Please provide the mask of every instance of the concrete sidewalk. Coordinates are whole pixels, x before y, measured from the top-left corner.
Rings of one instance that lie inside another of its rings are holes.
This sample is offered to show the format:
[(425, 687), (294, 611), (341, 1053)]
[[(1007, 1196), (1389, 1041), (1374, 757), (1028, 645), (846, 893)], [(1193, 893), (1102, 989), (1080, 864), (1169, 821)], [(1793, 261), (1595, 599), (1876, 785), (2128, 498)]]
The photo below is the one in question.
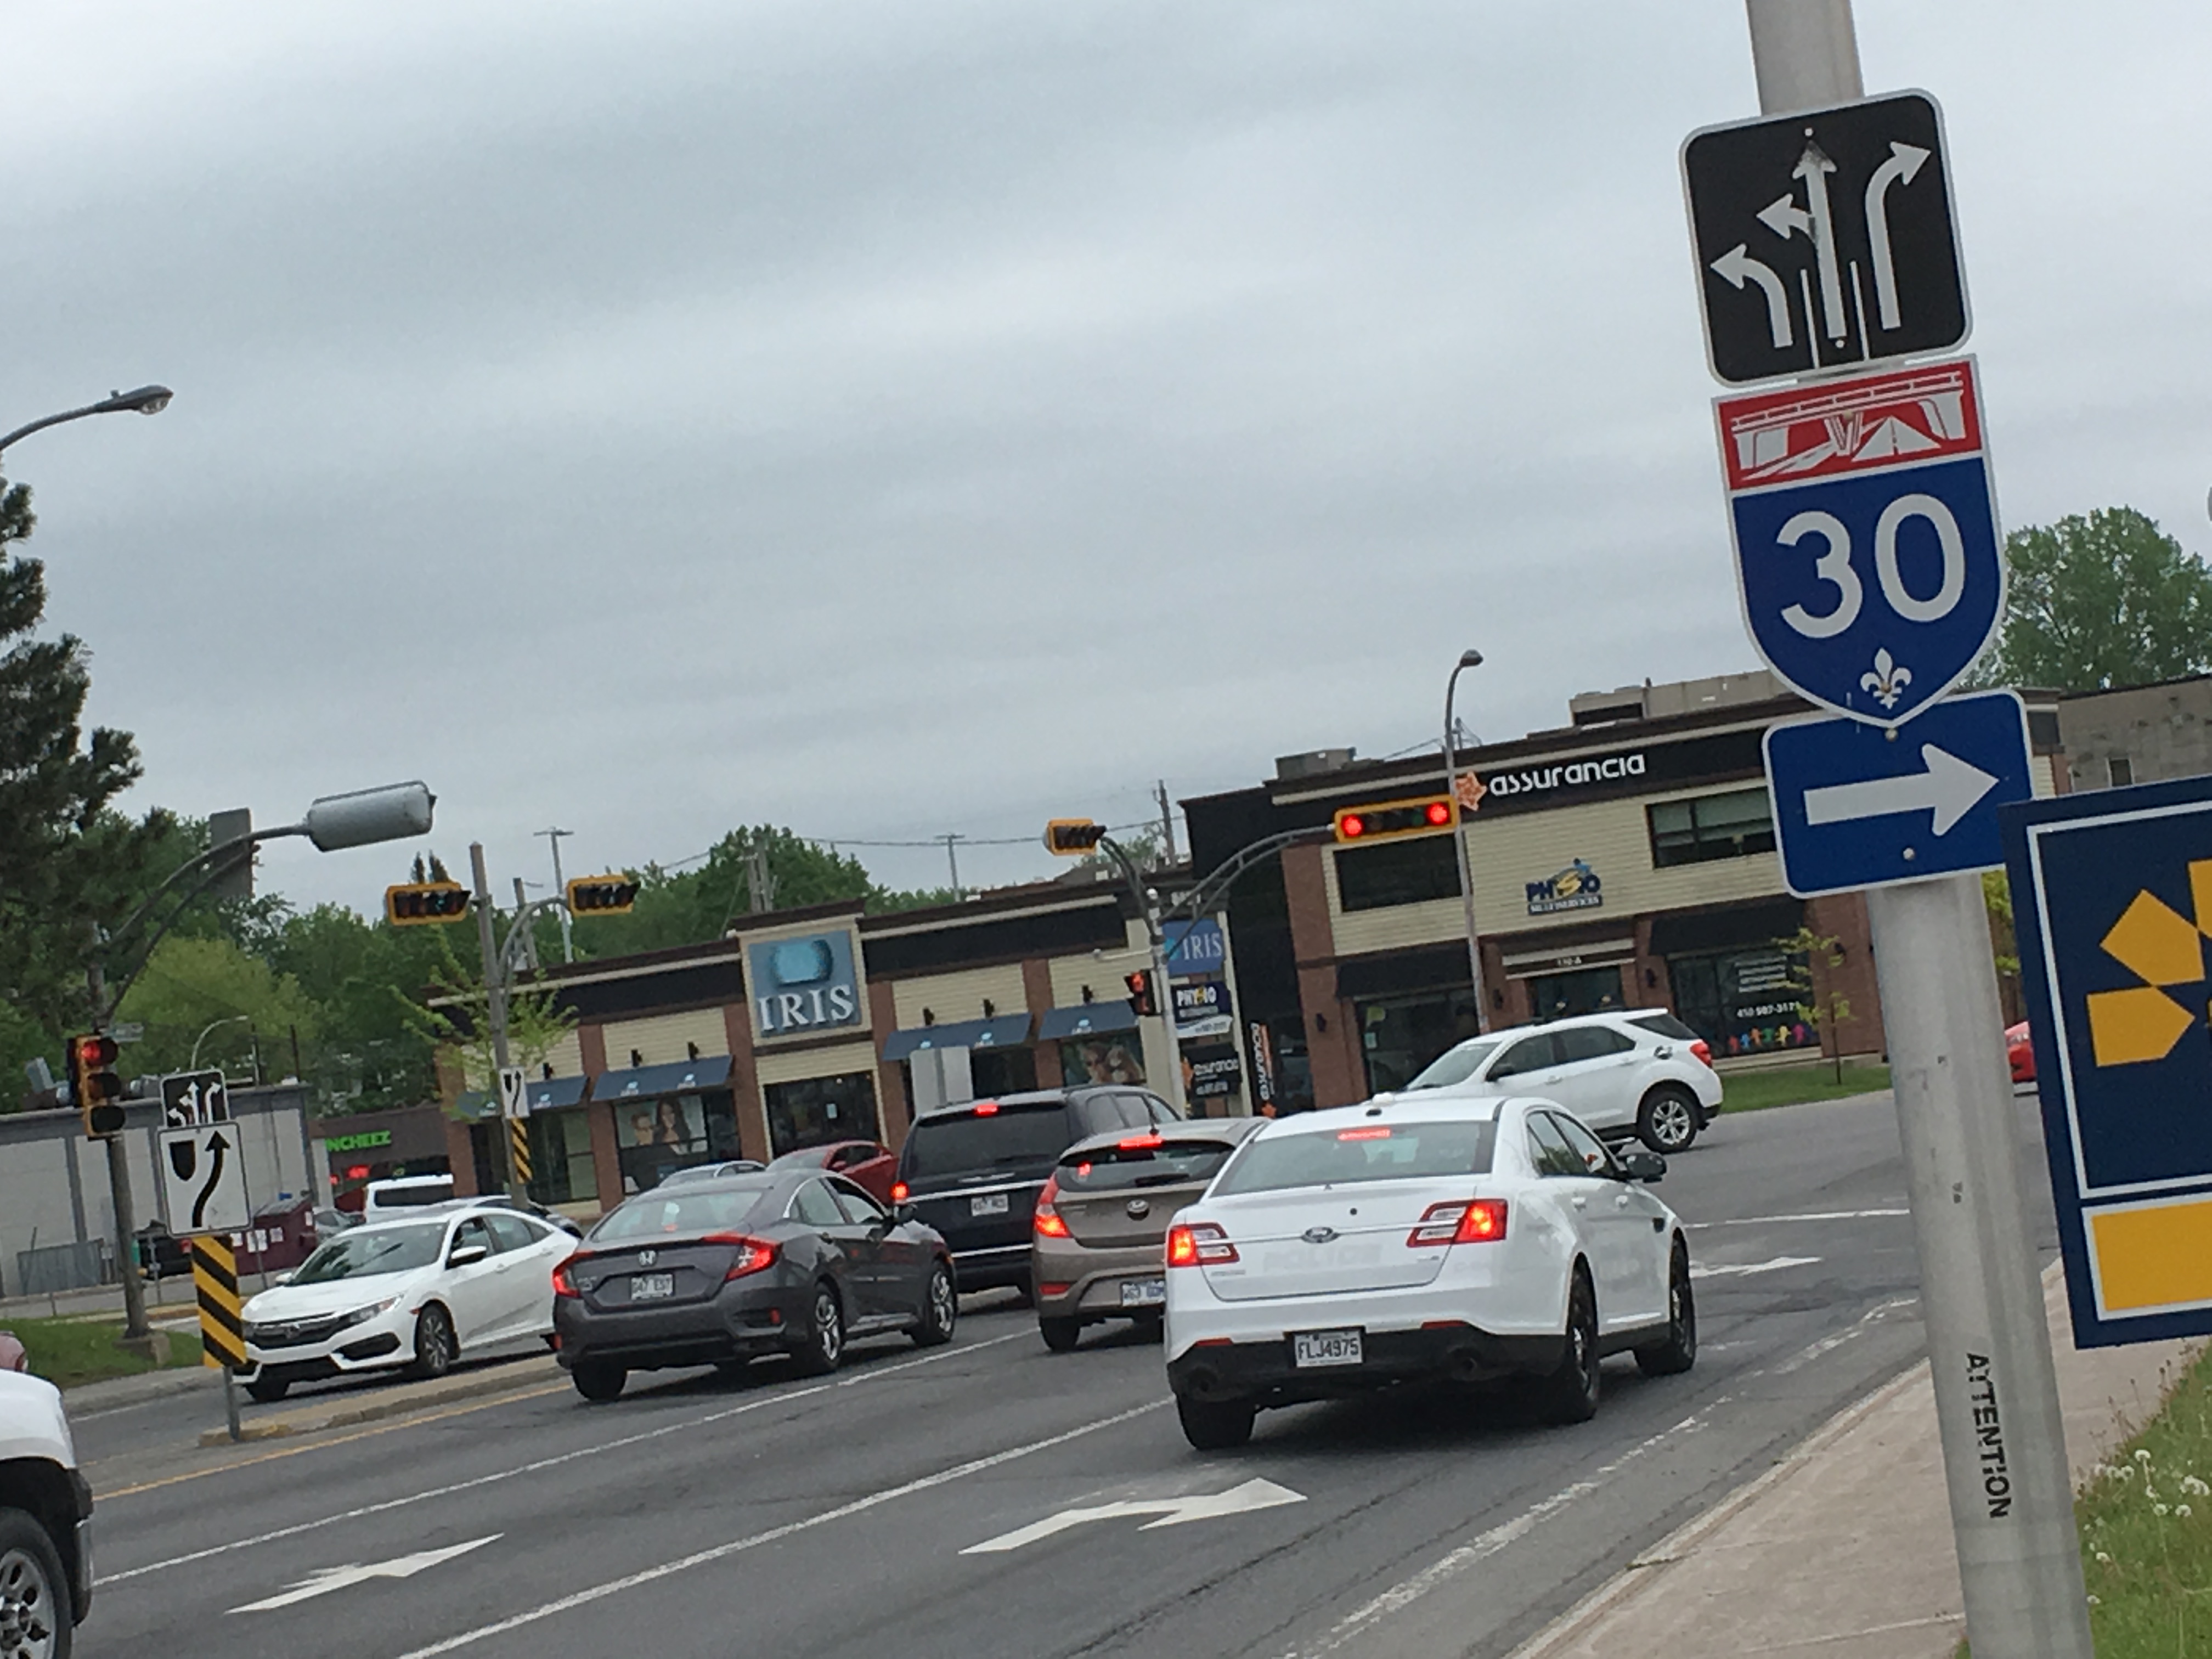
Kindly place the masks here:
[[(1928, 1366), (1925, 1362), (1830, 1421), (1776, 1467), (1643, 1555), (1624, 1573), (1516, 1652), (1514, 1659), (1596, 1659), (1632, 1650), (1644, 1659), (1704, 1659), (1713, 1654), (1799, 1653), (1825, 1659), (1948, 1659), (1966, 1630)], [(2170, 1342), (2079, 1352), (2073, 1347), (2063, 1279), (2053, 1271), (2045, 1283), (2069, 1454), (2077, 1482), (2157, 1409), (2166, 1389), (2199, 1345)]]

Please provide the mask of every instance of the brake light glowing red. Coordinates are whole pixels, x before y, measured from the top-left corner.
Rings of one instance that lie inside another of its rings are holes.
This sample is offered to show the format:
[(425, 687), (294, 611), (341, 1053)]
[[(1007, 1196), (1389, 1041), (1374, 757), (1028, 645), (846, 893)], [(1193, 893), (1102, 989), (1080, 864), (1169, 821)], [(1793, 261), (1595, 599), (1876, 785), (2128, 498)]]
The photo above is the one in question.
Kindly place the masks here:
[(556, 1267), (551, 1276), (551, 1286), (556, 1297), (578, 1297), (580, 1294), (571, 1279), (570, 1267), (580, 1257), (572, 1255)]
[(1340, 1142), (1374, 1140), (1390, 1138), (1392, 1132), (1389, 1127), (1379, 1126), (1349, 1129), (1339, 1132), (1336, 1138)]
[(1124, 1138), (1117, 1142), (1117, 1149), (1125, 1151), (1153, 1149), (1163, 1146), (1163, 1137), (1156, 1133)]
[(1048, 1180), (1035, 1205), (1033, 1214), (1033, 1231), (1039, 1237), (1052, 1238), (1065, 1238), (1070, 1236), (1066, 1223), (1058, 1213), (1055, 1201), (1058, 1196), (1057, 1178), (1055, 1175)]
[(973, 1109), (973, 1115), (979, 1117), (994, 1115), (1000, 1111), (1000, 1104), (995, 1102), (985, 1102), (976, 1104)]
[(907, 1200), (909, 1192), (908, 1185), (902, 1182), (895, 1182), (891, 1189), (892, 1200), (896, 1203), (902, 1203)]
[(1166, 1265), (1171, 1267), (1220, 1264), (1237, 1261), (1239, 1258), (1236, 1246), (1229, 1242), (1223, 1228), (1211, 1223), (1170, 1225), (1166, 1238)]
[(737, 1253), (725, 1275), (726, 1282), (763, 1271), (774, 1264), (778, 1258), (779, 1248), (775, 1242), (735, 1233), (711, 1233), (702, 1237), (702, 1243), (718, 1244), (735, 1247)]
[(1478, 1199), (1470, 1200), (1431, 1204), (1406, 1241), (1413, 1248), (1494, 1242), (1505, 1237), (1509, 1207), (1504, 1199)]

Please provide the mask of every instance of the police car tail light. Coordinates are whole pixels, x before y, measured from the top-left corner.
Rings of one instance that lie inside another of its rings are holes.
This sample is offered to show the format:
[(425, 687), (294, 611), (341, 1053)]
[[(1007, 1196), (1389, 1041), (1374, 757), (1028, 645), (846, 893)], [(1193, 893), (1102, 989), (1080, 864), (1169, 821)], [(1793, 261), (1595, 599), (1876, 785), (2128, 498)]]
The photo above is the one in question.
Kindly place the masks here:
[(555, 1267), (551, 1276), (551, 1287), (556, 1297), (577, 1297), (580, 1294), (574, 1284), (569, 1269), (578, 1257), (571, 1256)]
[(1066, 1222), (1058, 1213), (1055, 1201), (1058, 1196), (1057, 1175), (1049, 1178), (1038, 1197), (1033, 1211), (1033, 1230), (1039, 1237), (1065, 1238), (1070, 1236)]
[(1238, 1261), (1237, 1249), (1228, 1241), (1224, 1231), (1218, 1225), (1202, 1223), (1171, 1225), (1167, 1235), (1166, 1262), (1170, 1267), (1224, 1264)]
[(1505, 1237), (1508, 1206), (1503, 1199), (1478, 1199), (1431, 1205), (1407, 1238), (1407, 1247), (1419, 1248), (1493, 1242)]
[(726, 1282), (761, 1272), (773, 1265), (778, 1257), (778, 1246), (773, 1242), (737, 1233), (711, 1233), (702, 1237), (701, 1243), (735, 1247), (736, 1255), (725, 1275)]
[(1711, 1066), (1711, 1050), (1709, 1043), (1700, 1037), (1692, 1041), (1689, 1046), (1692, 1054), (1700, 1063), (1705, 1065), (1710, 1069)]

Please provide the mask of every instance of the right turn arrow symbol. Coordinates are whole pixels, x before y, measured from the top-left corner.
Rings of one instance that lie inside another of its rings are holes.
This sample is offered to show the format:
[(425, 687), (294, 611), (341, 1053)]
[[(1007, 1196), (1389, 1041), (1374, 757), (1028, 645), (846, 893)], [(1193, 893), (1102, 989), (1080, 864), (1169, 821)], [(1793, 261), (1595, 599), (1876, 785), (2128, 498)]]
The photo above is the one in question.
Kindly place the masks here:
[(1933, 811), (1932, 833), (1940, 838), (1955, 826), (1998, 782), (1998, 778), (1931, 744), (1920, 748), (1923, 770), (1905, 775), (1808, 789), (1804, 796), (1808, 823), (1816, 826), (1923, 811)]

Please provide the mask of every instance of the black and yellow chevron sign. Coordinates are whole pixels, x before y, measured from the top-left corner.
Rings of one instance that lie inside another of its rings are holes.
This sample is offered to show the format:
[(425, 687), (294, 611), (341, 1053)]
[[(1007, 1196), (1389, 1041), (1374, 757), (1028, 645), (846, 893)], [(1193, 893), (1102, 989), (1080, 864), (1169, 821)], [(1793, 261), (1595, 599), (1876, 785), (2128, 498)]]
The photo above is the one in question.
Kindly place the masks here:
[(216, 1235), (196, 1236), (191, 1242), (194, 1285), (200, 1319), (204, 1365), (213, 1368), (243, 1369), (247, 1363), (234, 1251), (227, 1241)]
[(532, 1177), (532, 1171), (527, 1129), (528, 1119), (517, 1118), (508, 1120), (512, 1164), (514, 1177), (518, 1185), (526, 1187)]

